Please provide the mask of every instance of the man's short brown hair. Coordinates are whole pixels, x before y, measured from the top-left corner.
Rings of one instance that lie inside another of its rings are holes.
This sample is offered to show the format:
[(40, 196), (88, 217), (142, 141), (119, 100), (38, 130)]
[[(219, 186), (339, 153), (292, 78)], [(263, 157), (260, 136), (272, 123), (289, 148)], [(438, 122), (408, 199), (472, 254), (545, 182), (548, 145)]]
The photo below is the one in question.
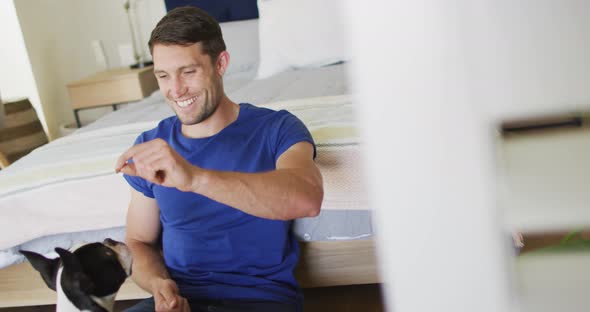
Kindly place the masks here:
[(213, 63), (222, 51), (226, 51), (226, 46), (222, 36), (221, 29), (218, 22), (211, 16), (203, 10), (196, 7), (188, 6), (176, 8), (167, 13), (158, 23), (152, 32), (148, 43), (150, 51), (153, 55), (153, 48), (155, 44), (188, 46), (200, 42), (202, 43), (203, 52), (211, 57)]

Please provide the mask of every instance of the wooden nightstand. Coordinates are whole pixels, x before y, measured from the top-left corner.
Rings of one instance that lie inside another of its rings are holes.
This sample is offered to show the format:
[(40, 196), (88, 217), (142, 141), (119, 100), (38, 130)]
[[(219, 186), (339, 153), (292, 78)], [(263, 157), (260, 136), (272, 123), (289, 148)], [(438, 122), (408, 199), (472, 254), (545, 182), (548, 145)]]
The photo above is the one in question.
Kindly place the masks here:
[(115, 105), (140, 100), (149, 95), (158, 88), (157, 82), (153, 72), (153, 66), (137, 69), (123, 68), (113, 69), (97, 73), (91, 76), (75, 82), (68, 84), (67, 87), (76, 119), (77, 127), (81, 126), (78, 114), (79, 110), (104, 106), (112, 106), (115, 111), (117, 106)]

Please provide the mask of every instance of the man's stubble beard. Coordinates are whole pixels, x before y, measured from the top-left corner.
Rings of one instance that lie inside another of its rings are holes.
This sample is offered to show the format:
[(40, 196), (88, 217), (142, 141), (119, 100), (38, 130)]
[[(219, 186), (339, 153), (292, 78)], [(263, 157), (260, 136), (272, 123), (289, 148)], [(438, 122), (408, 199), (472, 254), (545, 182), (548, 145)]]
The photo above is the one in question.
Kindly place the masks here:
[[(206, 97), (201, 110), (198, 113), (196, 117), (188, 117), (186, 118), (177, 113), (176, 114), (177, 117), (183, 125), (187, 125), (188, 126), (197, 124), (207, 119), (215, 113), (219, 105), (219, 100), (215, 103), (205, 95)], [(194, 105), (198, 105), (195, 102)]]
[[(175, 112), (178, 118), (182, 124), (187, 126), (194, 125), (206, 120), (215, 113), (220, 103), (221, 98), (217, 98), (215, 101), (210, 97), (211, 93), (205, 92), (204, 95), (205, 97), (202, 109), (199, 111), (197, 116), (193, 119), (188, 120), (186, 119), (183, 120), (179, 114)], [(224, 88), (220, 82), (215, 83), (216, 94), (221, 94), (224, 92), (220, 92)]]

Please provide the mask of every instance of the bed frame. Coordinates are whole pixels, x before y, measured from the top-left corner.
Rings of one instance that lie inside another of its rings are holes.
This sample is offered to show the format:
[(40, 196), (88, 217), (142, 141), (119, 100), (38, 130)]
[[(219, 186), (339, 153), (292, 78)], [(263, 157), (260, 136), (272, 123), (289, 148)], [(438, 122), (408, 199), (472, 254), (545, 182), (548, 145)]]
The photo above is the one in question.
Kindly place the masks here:
[[(306, 288), (380, 283), (376, 261), (374, 240), (353, 240), (351, 241), (331, 241), (301, 242), (301, 257), (295, 273), (301, 287)], [(0, 308), (56, 304), (56, 294), (45, 285), (40, 276), (28, 263), (20, 263), (0, 270)], [(131, 279), (127, 279), (118, 294), (117, 300), (125, 300), (147, 298), (148, 294), (137, 286)]]

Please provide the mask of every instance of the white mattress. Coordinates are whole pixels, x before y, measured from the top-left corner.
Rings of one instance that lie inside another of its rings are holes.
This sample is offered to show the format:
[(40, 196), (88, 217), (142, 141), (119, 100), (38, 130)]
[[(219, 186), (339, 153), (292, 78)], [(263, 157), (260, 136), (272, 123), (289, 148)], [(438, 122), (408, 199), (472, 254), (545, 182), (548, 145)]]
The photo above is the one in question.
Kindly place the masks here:
[[(68, 176), (67, 172), (56, 174), (55, 179), (41, 189), (33, 185), (30, 190), (2, 188), (7, 179), (2, 180), (4, 173), (0, 171), (0, 215), (6, 220), (17, 223), (18, 213), (11, 215), (9, 207), (4, 207), (5, 199), (26, 194), (27, 202), (16, 208), (20, 211), (31, 209), (29, 214), (37, 223), (25, 235), (11, 240), (4, 239), (4, 245), (0, 244), (0, 268), (24, 260), (17, 251), (21, 249), (32, 250), (53, 257), (55, 247), (69, 248), (76, 244), (101, 240), (107, 237), (121, 240), (124, 236), (124, 219), (126, 204), (122, 207), (100, 203), (90, 203), (74, 198), (85, 205), (79, 216), (70, 212), (59, 212), (62, 207), (49, 207), (42, 203), (49, 203), (56, 196), (64, 196), (63, 189), (67, 183), (77, 186), (83, 183), (101, 184), (95, 188), (104, 196), (119, 196), (115, 202), (128, 203), (127, 187), (122, 178), (119, 179), (110, 172), (111, 168), (102, 164), (103, 169), (95, 169), (88, 177)], [(326, 196), (322, 212), (319, 217), (298, 219), (294, 224), (294, 233), (302, 240), (323, 240), (364, 239), (373, 234), (370, 215), (360, 180), (357, 142), (342, 140), (324, 140), (320, 138), (317, 151), (322, 151), (317, 160), (323, 171)], [(120, 146), (130, 146), (138, 133), (153, 126), (161, 119), (172, 114), (160, 92), (155, 92), (150, 97), (112, 113), (94, 123), (79, 130), (73, 135), (53, 142), (12, 165), (5, 176), (9, 176), (16, 171), (34, 173), (29, 164), (34, 163), (36, 167), (57, 168), (75, 171), (81, 169), (66, 167), (77, 162), (76, 155), (87, 153), (106, 159), (120, 153)], [(252, 80), (253, 73), (240, 73), (224, 82), (230, 98), (235, 101), (259, 104), (288, 100), (349, 93), (345, 77), (346, 64), (311, 70), (288, 72), (263, 80)], [(287, 107), (306, 122), (314, 136), (325, 136), (326, 131), (313, 121), (319, 116), (329, 116), (331, 124), (351, 126), (352, 107), (347, 97), (322, 97), (321, 102), (338, 108), (338, 114), (332, 114), (328, 106), (323, 109), (310, 109), (306, 106), (311, 100), (291, 101), (269, 105), (275, 108)], [(66, 234), (55, 230), (56, 222), (65, 222)], [(58, 220), (48, 221), (61, 213), (81, 225), (77, 227), (64, 217), (57, 217)], [(67, 153), (66, 149), (79, 148), (85, 144), (84, 151), (76, 153)], [(30, 197), (41, 200), (39, 207), (31, 207)], [(109, 195), (111, 188), (122, 188), (126, 192)], [(352, 164), (345, 170), (335, 165), (340, 163)], [(90, 232), (87, 224), (81, 224), (80, 220), (94, 223)], [(33, 224), (32, 219), (26, 220), (21, 218), (22, 225)], [(52, 158), (47, 156), (47, 149), (54, 149)], [(100, 154), (92, 145), (101, 145)], [(110, 220), (102, 220), (106, 210)], [(56, 194), (46, 191), (56, 188)], [(55, 167), (60, 162), (65, 166)], [(102, 178), (105, 182), (99, 183)]]
[[(224, 79), (224, 87), (228, 96), (232, 101), (240, 103), (249, 103), (260, 106), (268, 103), (303, 98), (336, 95), (349, 94), (348, 81), (346, 74), (348, 70), (349, 64), (340, 64), (320, 68), (286, 72), (264, 79), (255, 80), (255, 71), (236, 73)], [(103, 128), (122, 125), (132, 122), (150, 121), (162, 119), (174, 113), (167, 105), (157, 105), (164, 104), (164, 97), (158, 89), (149, 97), (137, 103), (130, 104), (78, 130), (78, 132), (85, 132)]]

